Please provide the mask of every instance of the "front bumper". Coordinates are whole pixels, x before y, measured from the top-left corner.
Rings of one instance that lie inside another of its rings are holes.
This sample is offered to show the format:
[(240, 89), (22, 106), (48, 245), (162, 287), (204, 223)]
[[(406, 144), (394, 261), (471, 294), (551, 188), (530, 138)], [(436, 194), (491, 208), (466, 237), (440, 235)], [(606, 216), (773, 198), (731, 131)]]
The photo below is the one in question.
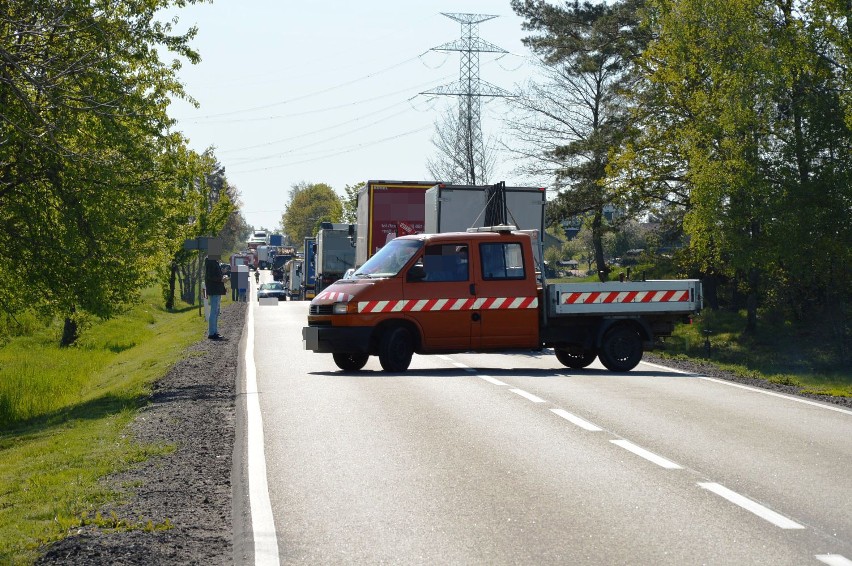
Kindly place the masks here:
[(320, 353), (370, 353), (370, 340), (373, 328), (369, 327), (319, 327), (310, 326), (302, 328), (303, 344), (304, 349)]

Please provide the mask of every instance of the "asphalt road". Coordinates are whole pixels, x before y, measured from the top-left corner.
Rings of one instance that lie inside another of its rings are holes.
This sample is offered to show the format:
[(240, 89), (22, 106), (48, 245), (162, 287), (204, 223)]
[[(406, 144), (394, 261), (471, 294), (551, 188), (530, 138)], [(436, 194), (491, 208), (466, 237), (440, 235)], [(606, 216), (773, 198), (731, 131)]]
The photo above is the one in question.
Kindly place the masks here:
[[(309, 303), (291, 301), (263, 307), (255, 301), (252, 315), (258, 404), (262, 418), (263, 452), (277, 559), (282, 564), (795, 564), (852, 565), (852, 411), (643, 364), (627, 374), (611, 374), (596, 362), (585, 371), (568, 370), (548, 353), (522, 352), (416, 357), (405, 374), (385, 374), (374, 357), (360, 373), (341, 373), (330, 356), (303, 351), (300, 341)], [(276, 563), (267, 556), (256, 563)]]

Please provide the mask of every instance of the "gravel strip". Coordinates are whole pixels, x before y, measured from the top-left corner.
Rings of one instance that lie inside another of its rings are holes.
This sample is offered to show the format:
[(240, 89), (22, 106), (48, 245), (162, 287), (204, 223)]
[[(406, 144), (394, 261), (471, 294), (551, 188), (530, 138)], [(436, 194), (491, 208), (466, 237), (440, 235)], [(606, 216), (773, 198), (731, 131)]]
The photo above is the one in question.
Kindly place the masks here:
[(189, 348), (189, 356), (178, 363), (154, 386), (150, 401), (132, 425), (132, 432), (140, 443), (173, 444), (177, 449), (171, 454), (153, 458), (129, 471), (106, 479), (111, 486), (133, 486), (128, 503), (102, 509), (101, 516), (110, 517), (112, 513), (131, 524), (171, 524), (171, 528), (149, 532), (142, 529), (115, 532), (93, 526), (77, 529), (67, 538), (52, 545), (37, 564), (99, 565), (234, 564), (233, 547), (231, 475), (235, 435), (235, 388), (240, 339), (245, 322), (247, 303), (233, 303), (221, 310), (219, 330), (228, 340), (222, 341), (203, 340)]

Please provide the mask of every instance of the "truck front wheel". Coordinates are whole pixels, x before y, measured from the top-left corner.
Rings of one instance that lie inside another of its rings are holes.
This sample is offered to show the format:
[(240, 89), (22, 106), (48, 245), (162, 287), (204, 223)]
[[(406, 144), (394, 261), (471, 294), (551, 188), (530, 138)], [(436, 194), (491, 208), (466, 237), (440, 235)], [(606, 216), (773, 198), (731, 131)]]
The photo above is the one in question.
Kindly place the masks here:
[(554, 351), (556, 357), (560, 363), (567, 367), (578, 369), (584, 368), (591, 364), (598, 355), (594, 350), (574, 350), (566, 348), (555, 348)]
[(639, 334), (635, 329), (628, 326), (620, 325), (608, 331), (604, 337), (598, 356), (602, 364), (611, 371), (618, 372), (624, 372), (632, 370), (641, 360), (643, 352), (642, 340)]
[(369, 356), (368, 354), (358, 354), (338, 353), (334, 353), (333, 356), (335, 363), (342, 371), (359, 371), (365, 366), (368, 360)]
[(413, 355), (413, 340), (410, 331), (402, 326), (398, 326), (385, 332), (381, 339), (379, 350), (379, 360), (382, 367), (385, 371), (392, 372), (403, 372), (407, 370)]

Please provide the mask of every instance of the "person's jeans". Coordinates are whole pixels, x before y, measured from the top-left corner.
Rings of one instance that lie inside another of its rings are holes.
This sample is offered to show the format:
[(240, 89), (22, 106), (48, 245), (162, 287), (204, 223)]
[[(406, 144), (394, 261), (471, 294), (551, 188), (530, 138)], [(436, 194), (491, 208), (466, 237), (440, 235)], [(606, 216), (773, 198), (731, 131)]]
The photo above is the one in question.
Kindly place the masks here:
[(209, 295), (208, 297), (210, 309), (208, 324), (208, 337), (217, 334), (217, 326), (221, 300), (222, 296), (220, 295)]

